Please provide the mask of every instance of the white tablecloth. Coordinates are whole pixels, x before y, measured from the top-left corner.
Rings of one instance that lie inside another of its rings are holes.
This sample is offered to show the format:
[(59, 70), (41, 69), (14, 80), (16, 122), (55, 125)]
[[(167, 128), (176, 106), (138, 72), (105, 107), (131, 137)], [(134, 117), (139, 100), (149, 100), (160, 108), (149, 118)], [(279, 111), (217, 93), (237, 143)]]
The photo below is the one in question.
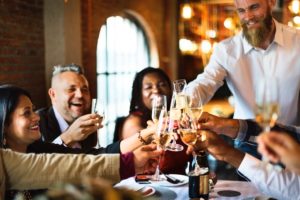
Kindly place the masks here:
[[(248, 182), (240, 181), (218, 180), (217, 185), (216, 183), (214, 190), (210, 194), (210, 199), (225, 200), (249, 200), (253, 199), (258, 196), (262, 197), (263, 196), (255, 187), (252, 183)], [(167, 187), (159, 186), (152, 184), (140, 184), (135, 182), (134, 178), (131, 178), (124, 180), (117, 184), (116, 187), (125, 187), (136, 191), (146, 186), (151, 186), (156, 190), (155, 194), (150, 199), (165, 200), (182, 200), (189, 199), (188, 194), (188, 184), (183, 185), (174, 187)], [(240, 194), (239, 196), (231, 197), (224, 197), (219, 195), (218, 192), (228, 190), (239, 192)]]

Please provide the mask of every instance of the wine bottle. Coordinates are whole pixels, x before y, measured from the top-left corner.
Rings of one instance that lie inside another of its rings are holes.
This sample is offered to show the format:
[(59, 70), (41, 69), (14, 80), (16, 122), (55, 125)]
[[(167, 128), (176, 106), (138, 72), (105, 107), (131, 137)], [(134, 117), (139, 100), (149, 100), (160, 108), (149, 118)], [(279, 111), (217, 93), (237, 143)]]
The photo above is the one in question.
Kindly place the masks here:
[(189, 197), (191, 198), (195, 198), (207, 200), (209, 199), (209, 169), (208, 164), (207, 155), (205, 151), (200, 151), (197, 155), (193, 160), (190, 166), (189, 177)]

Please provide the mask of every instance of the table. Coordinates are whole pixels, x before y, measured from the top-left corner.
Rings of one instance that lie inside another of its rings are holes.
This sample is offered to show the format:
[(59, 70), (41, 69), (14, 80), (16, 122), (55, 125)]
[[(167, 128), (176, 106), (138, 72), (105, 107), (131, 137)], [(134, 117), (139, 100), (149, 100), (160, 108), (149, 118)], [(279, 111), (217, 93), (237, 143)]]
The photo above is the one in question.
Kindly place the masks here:
[[(222, 180), (218, 180), (218, 181), (213, 190), (210, 194), (210, 199), (225, 200), (250, 200), (256, 197), (264, 197), (255, 187), (251, 182), (239, 181)], [(135, 182), (134, 178), (130, 178), (122, 181), (115, 186), (118, 187), (125, 187), (136, 191), (142, 188), (142, 187), (149, 186), (153, 187), (156, 191), (151, 197), (151, 199), (164, 200), (182, 200), (189, 199), (188, 194), (188, 184), (183, 185), (174, 187), (167, 187), (159, 186), (152, 184), (139, 184)], [(218, 192), (222, 191), (227, 190), (235, 191), (240, 193), (240, 195), (233, 197), (224, 197), (219, 195)]]

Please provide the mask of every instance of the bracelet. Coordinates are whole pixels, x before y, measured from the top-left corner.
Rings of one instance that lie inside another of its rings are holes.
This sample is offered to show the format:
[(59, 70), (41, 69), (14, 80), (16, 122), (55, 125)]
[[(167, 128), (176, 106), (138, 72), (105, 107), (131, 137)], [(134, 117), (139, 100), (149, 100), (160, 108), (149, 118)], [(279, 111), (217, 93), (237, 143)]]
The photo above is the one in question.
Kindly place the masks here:
[(141, 135), (141, 131), (139, 131), (138, 134), (138, 138), (139, 140), (143, 145), (147, 145), (149, 143), (145, 140), (144, 139)]

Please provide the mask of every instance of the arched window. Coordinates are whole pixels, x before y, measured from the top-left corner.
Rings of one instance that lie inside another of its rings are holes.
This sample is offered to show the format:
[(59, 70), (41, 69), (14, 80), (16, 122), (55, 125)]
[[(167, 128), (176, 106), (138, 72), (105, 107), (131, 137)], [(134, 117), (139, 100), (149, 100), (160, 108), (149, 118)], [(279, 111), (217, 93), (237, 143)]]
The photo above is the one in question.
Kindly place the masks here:
[(97, 93), (98, 99), (102, 101), (105, 108), (105, 126), (99, 135), (100, 145), (105, 146), (113, 140), (113, 133), (115, 126), (115, 119), (119, 116), (128, 116), (131, 93), (132, 82), (136, 72), (148, 66), (151, 66), (151, 58), (148, 38), (141, 26), (131, 15), (123, 16), (114, 16), (107, 18), (106, 23), (101, 27), (98, 40), (97, 49)]

